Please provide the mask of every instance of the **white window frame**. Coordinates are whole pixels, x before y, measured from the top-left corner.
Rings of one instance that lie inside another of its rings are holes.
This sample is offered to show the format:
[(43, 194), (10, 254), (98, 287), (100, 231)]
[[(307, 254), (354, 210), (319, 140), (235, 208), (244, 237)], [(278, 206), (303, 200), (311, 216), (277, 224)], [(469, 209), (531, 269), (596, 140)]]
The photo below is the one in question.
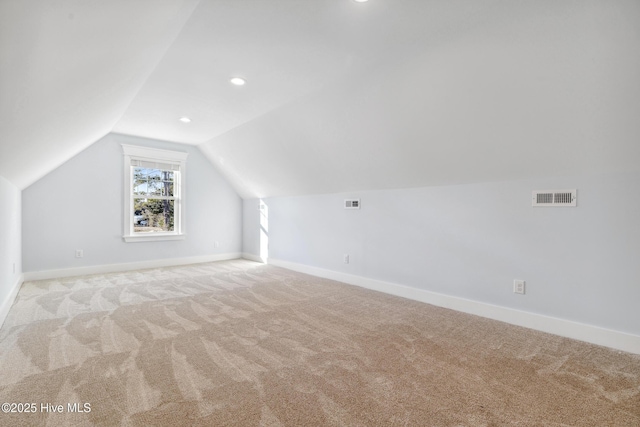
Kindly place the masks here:
[[(142, 242), (172, 240), (182, 240), (186, 238), (185, 217), (186, 206), (185, 202), (186, 162), (188, 153), (145, 147), (122, 144), (124, 159), (124, 233), (123, 238), (125, 242)], [(133, 218), (134, 195), (133, 190), (133, 166), (131, 162), (135, 160), (175, 165), (179, 173), (175, 173), (174, 192), (174, 230), (170, 232), (138, 233), (134, 233)]]

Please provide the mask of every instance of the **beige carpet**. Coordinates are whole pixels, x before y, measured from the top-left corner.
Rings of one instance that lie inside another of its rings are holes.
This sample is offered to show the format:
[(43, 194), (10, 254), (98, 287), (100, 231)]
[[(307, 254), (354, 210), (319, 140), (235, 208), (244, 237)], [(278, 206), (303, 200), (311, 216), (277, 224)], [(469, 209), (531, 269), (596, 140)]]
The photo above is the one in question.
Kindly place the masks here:
[[(216, 426), (640, 426), (640, 356), (603, 348), (252, 262), (240, 260), (187, 266), (25, 283), (0, 333), (0, 402), (36, 403), (36, 413), (0, 413), (1, 426), (41, 425)], [(69, 412), (68, 403), (89, 404), (90, 412)], [(43, 411), (41, 404), (63, 405), (63, 413)]]

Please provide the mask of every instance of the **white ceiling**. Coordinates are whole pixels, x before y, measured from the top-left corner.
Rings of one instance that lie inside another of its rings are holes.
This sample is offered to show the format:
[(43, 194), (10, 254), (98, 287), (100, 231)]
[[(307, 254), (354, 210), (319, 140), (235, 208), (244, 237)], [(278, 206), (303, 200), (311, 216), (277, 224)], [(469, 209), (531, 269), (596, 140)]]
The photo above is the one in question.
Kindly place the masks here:
[(56, 0), (0, 0), (0, 174), (23, 189), (112, 130), (187, 20), (196, 4), (195, 0), (174, 1), (142, 0)]
[[(251, 1), (223, 0), (209, 1), (203, 0), (116, 126), (113, 132), (198, 144), (209, 140), (307, 94), (320, 90), (347, 76), (365, 73), (371, 65), (386, 61), (388, 55), (417, 40), (435, 43), (451, 25), (459, 26), (470, 13), (491, 3), (472, 1), (376, 0), (363, 4), (350, 0), (255, 0)], [(248, 84), (241, 88), (230, 85), (229, 80), (233, 75), (247, 78)], [(176, 120), (183, 115), (193, 120), (187, 127)]]
[[(256, 197), (436, 185), (634, 168), (640, 158), (640, 78), (640, 2), (633, 0), (521, 0), (371, 0), (365, 4), (347, 0), (223, 0), (49, 1), (0, 0), (0, 174), (23, 189), (109, 132), (113, 132), (198, 145), (243, 197)], [(242, 88), (228, 84), (233, 75), (248, 79)], [(181, 116), (191, 117), (192, 123), (180, 123)]]

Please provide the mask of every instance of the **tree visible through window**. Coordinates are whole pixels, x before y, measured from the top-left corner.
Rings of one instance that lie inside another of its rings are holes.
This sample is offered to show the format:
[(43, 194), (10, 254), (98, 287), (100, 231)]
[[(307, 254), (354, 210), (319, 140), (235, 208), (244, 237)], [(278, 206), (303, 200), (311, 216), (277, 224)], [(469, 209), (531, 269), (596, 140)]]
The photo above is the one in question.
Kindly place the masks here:
[(133, 185), (134, 210), (133, 221), (134, 232), (163, 232), (174, 231), (174, 208), (175, 204), (174, 187), (174, 178), (177, 173), (169, 170), (135, 167), (133, 173), (134, 180)]
[(124, 233), (123, 237), (126, 242), (140, 242), (162, 240), (177, 240), (185, 238), (185, 177), (187, 153), (137, 146), (122, 144), (124, 157)]

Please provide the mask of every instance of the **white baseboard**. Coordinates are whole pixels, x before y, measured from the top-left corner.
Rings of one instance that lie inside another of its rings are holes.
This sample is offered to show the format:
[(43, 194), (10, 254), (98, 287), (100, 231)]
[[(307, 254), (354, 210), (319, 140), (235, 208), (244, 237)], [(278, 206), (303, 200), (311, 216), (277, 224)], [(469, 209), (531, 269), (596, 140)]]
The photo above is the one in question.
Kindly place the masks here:
[(24, 281), (53, 279), (54, 278), (110, 273), (143, 269), (166, 267), (193, 264), (242, 258), (242, 253), (227, 253), (223, 254), (208, 255), (180, 258), (175, 258), (152, 260), (128, 263), (113, 264), (82, 267), (41, 271), (29, 272), (24, 273)]
[(245, 259), (261, 263), (265, 263), (265, 260), (263, 259), (259, 256), (254, 254), (246, 253), (242, 253), (242, 258)]
[(281, 260), (269, 258), (268, 263), (272, 265), (369, 289), (471, 314), (480, 316), (557, 335), (632, 353), (640, 354), (640, 336), (558, 318), (513, 309), (447, 295), (402, 285), (329, 270)]
[(1, 328), (14, 302), (22, 284), (24, 280), (22, 273), (18, 278), (16, 282), (13, 286), (8, 294), (5, 298), (0, 305), (0, 328)]

